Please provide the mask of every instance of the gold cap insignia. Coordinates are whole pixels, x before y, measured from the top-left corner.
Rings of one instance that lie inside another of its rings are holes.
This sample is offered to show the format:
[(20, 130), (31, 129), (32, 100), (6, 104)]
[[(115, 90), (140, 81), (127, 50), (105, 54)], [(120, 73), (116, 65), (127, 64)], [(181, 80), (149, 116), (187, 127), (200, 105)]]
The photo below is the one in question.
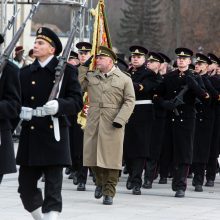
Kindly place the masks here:
[(200, 57), (199, 58), (198, 56), (197, 61), (200, 61)]
[(83, 45), (82, 50), (86, 50), (86, 47), (84, 46)]
[(42, 33), (42, 28), (39, 28), (38, 32), (39, 34)]
[(152, 55), (148, 58), (150, 59), (154, 59), (154, 57)]
[(185, 55), (185, 53), (183, 51), (179, 54), (181, 55)]
[(138, 53), (139, 53), (139, 50), (137, 49), (133, 52)]

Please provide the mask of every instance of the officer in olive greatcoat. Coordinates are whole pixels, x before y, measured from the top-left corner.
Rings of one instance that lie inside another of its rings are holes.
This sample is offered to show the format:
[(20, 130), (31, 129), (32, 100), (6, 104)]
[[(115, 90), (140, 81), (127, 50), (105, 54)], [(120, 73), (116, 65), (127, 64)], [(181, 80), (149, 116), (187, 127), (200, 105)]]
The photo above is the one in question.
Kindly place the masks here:
[(98, 69), (94, 72), (88, 72), (81, 87), (88, 91), (89, 101), (89, 107), (84, 136), (83, 163), (85, 166), (92, 167), (96, 177), (96, 183), (95, 198), (101, 198), (103, 194), (103, 204), (110, 205), (113, 203), (113, 198), (116, 192), (116, 187), (119, 176), (119, 172), (122, 168), (123, 145), (124, 135), (124, 128), (134, 108), (135, 98), (134, 89), (130, 77), (128, 76), (115, 66), (116, 60), (116, 55), (112, 50), (104, 46), (100, 46), (96, 58), (96, 67)]
[(14, 121), (18, 116), (20, 112), (21, 106), (20, 92), (19, 71), (18, 67), (11, 62), (9, 60), (2, 73), (0, 73), (0, 112), (0, 184), (4, 174), (12, 173), (16, 172), (16, 167), (14, 151), (13, 143), (12, 138), (12, 133), (14, 129)]
[[(70, 149), (69, 142), (69, 122), (66, 115), (77, 114), (82, 107), (82, 95), (80, 85), (77, 78), (77, 70), (71, 65), (67, 64), (64, 74), (59, 87), (59, 92), (54, 100), (48, 101), (51, 92), (55, 82), (55, 74), (57, 65), (59, 61), (56, 57), (62, 52), (62, 45), (60, 39), (50, 28), (42, 27), (37, 30), (33, 51), (36, 58), (34, 62), (30, 65), (21, 69), (20, 74), (22, 97), (22, 110), (19, 118), (23, 119), (17, 156), (17, 164), (20, 165), (19, 174), (19, 186), (18, 191), (25, 209), (30, 212), (35, 220), (56, 220), (62, 209), (62, 200), (61, 193), (63, 176), (62, 175), (63, 167), (71, 165)], [(43, 172), (45, 176), (45, 197), (43, 198), (41, 191), (36, 185)]]
[[(194, 105), (196, 96), (203, 98), (209, 98), (209, 96), (200, 86), (195, 79), (192, 73), (188, 69), (189, 65), (191, 62), (192, 51), (186, 48), (178, 48), (174, 51), (177, 55), (177, 63), (178, 69), (166, 74), (160, 88), (164, 97), (164, 102), (160, 102), (163, 104), (164, 108), (168, 110), (167, 115), (167, 131), (164, 142), (167, 147), (171, 146), (173, 154), (172, 156), (173, 160), (173, 172), (172, 189), (176, 192), (175, 197), (184, 197), (187, 184), (186, 185), (186, 180), (188, 172), (189, 166), (192, 162), (193, 148), (193, 141), (195, 125), (195, 112)], [(176, 102), (175, 100), (180, 100), (174, 98), (181, 92), (179, 91), (184, 91), (182, 95), (183, 102), (181, 103)]]

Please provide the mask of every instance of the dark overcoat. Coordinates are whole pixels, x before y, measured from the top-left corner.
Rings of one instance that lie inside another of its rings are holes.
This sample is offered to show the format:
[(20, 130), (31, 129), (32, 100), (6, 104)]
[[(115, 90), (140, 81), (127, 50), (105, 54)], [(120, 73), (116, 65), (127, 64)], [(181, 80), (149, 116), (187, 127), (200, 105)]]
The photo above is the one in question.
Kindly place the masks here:
[(20, 91), (19, 73), (19, 69), (15, 65), (10, 62), (9, 61), (3, 71), (2, 76), (0, 80), (0, 137), (1, 141), (0, 148), (0, 174), (4, 174), (16, 172), (16, 167), (14, 150), (12, 138), (13, 126), (12, 121), (17, 118), (21, 108)]
[[(77, 69), (72, 66), (67, 64), (64, 75), (58, 99), (59, 106), (58, 113), (54, 116), (59, 118), (60, 136), (60, 141), (56, 141), (54, 135), (53, 124), (50, 116), (42, 117), (32, 117), (32, 120), (22, 122), (22, 127), (17, 156), (17, 164), (27, 166), (38, 166), (61, 165), (66, 166), (71, 165), (71, 161), (69, 141), (69, 129), (70, 123), (67, 117), (69, 115), (75, 115), (82, 109), (82, 95), (80, 85), (77, 78)], [(43, 106), (47, 102), (55, 81), (55, 69), (58, 63), (58, 61), (55, 56), (43, 69), (37, 60), (32, 64), (21, 69), (20, 76), (22, 95), (22, 106), (34, 108)]]
[[(149, 156), (149, 151), (151, 135), (153, 121), (154, 117), (153, 112), (153, 104), (136, 104), (133, 113), (132, 113), (128, 123), (125, 128), (124, 151), (124, 158), (132, 158), (143, 157), (145, 158)], [(154, 72), (142, 65), (142, 66), (133, 71), (132, 68), (129, 72), (131, 75), (132, 82), (143, 85), (143, 90), (135, 90), (136, 101), (141, 100), (152, 100), (155, 90), (159, 86), (159, 82)]]

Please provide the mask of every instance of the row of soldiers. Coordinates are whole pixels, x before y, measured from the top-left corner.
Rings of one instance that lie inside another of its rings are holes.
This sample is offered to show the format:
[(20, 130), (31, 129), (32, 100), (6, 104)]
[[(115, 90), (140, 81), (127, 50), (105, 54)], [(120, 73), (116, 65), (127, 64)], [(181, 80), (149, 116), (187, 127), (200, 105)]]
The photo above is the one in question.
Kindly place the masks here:
[[(60, 83), (58, 96), (54, 100), (47, 101), (55, 81), (55, 72), (58, 62), (57, 58), (62, 50), (62, 45), (57, 35), (50, 29), (43, 27), (37, 30), (33, 53), (36, 58), (34, 62), (19, 71), (10, 61), (1, 78), (2, 87), (1, 109), (2, 120), (1, 125), (1, 159), (0, 174), (15, 172), (15, 161), (13, 161), (13, 146), (11, 138), (11, 130), (15, 127), (18, 114), (21, 110), (22, 127), (17, 155), (17, 163), (20, 167), (19, 172), (19, 186), (18, 191), (25, 209), (31, 213), (35, 220), (56, 220), (62, 209), (62, 199), (61, 195), (63, 167), (71, 167), (72, 171), (76, 173), (77, 190), (84, 190), (89, 166), (95, 178), (96, 187), (94, 195), (96, 199), (103, 197), (103, 204), (111, 205), (116, 192), (116, 187), (123, 158), (129, 174), (126, 186), (135, 195), (141, 194), (143, 168), (145, 169), (144, 188), (151, 188), (158, 164), (160, 164), (160, 172), (161, 178), (167, 178), (166, 169), (171, 166), (173, 178), (172, 185), (176, 197), (184, 197), (186, 188), (186, 178), (191, 163), (194, 174), (193, 182), (196, 191), (202, 191), (205, 169), (210, 186), (214, 184), (213, 174), (216, 169), (216, 162), (219, 152), (219, 90), (219, 77), (217, 69), (220, 63), (219, 59), (212, 54), (208, 57), (203, 54), (196, 54), (196, 67), (194, 72), (188, 69), (194, 52), (186, 48), (177, 48), (175, 52), (177, 56), (177, 69), (167, 73), (160, 74), (161, 66), (166, 66), (169, 61), (167, 56), (154, 52), (150, 52), (142, 46), (130, 46), (131, 58), (131, 64), (127, 72), (122, 72), (116, 54), (110, 49), (103, 46), (99, 47), (95, 60), (97, 70), (91, 72), (88, 68), (92, 60), (91, 51), (92, 45), (86, 42), (81, 42), (76, 45), (78, 49), (78, 55), (71, 52), (64, 76)], [(88, 92), (89, 106), (86, 126), (84, 132), (77, 122), (78, 112), (83, 108), (82, 92)], [(44, 173), (45, 179), (45, 198), (43, 199), (41, 190), (37, 188), (37, 182)], [(210, 70), (214, 65), (216, 73)]]
[[(133, 84), (136, 98), (135, 107), (127, 125), (125, 127), (125, 135), (123, 157), (129, 175), (126, 186), (135, 195), (141, 195), (141, 187), (146, 188), (151, 188), (159, 166), (160, 178), (159, 183), (163, 184), (167, 183), (167, 178), (170, 171), (173, 175), (172, 188), (176, 192), (175, 197), (185, 197), (186, 181), (190, 168), (194, 172), (193, 184), (197, 192), (203, 191), (204, 176), (206, 170), (206, 186), (214, 186), (214, 182), (216, 173), (217, 160), (219, 153), (220, 140), (219, 123), (220, 79), (219, 75), (220, 59), (210, 52), (207, 56), (200, 53), (196, 53), (195, 70), (190, 69), (193, 55), (192, 50), (185, 48), (177, 48), (175, 52), (177, 56), (175, 70), (167, 72), (168, 66), (171, 61), (169, 57), (162, 53), (150, 52), (145, 48), (141, 46), (132, 46), (130, 49), (131, 56), (129, 69), (125, 70), (130, 74)], [(77, 190), (84, 191), (87, 177), (87, 169), (83, 167), (81, 162), (81, 167), (78, 171), (74, 168), (73, 182), (78, 185)], [(86, 53), (88, 61), (91, 55), (92, 44), (81, 42), (75, 46), (79, 49), (79, 54)], [(118, 66), (123, 65), (121, 69), (127, 66), (118, 58)], [(81, 152), (77, 158), (82, 158), (84, 153)], [(143, 184), (142, 181), (142, 176), (143, 170), (145, 170)], [(82, 142), (77, 146), (83, 149), (83, 144)], [(78, 59), (76, 52), (73, 59)], [(76, 161), (75, 154), (71, 160)], [(74, 145), (71, 151), (75, 152)], [(81, 64), (81, 65), (87, 61), (84, 60)]]

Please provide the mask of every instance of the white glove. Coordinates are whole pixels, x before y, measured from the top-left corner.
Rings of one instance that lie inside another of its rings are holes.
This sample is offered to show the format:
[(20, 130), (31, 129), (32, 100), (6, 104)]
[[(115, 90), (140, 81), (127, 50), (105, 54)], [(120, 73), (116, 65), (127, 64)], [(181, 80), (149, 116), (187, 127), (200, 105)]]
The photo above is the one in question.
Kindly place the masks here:
[(58, 111), (58, 109), (59, 105), (57, 100), (50, 100), (52, 101), (48, 101), (43, 107), (47, 115), (55, 115)]
[(24, 107), (22, 106), (20, 115), (18, 116), (23, 120), (24, 120), (28, 121), (32, 119), (32, 113), (33, 109), (28, 107)]

